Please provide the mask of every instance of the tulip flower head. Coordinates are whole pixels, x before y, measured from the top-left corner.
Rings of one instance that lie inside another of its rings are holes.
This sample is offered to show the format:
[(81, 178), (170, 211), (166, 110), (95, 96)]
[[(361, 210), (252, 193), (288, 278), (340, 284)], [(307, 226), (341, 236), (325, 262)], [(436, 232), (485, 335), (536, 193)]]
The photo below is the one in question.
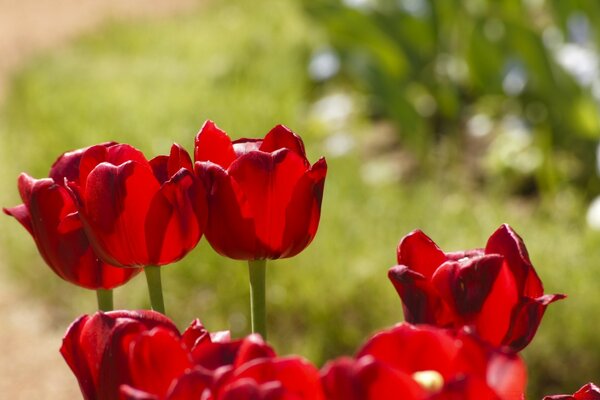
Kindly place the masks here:
[(329, 363), (322, 369), (322, 383), (328, 399), (333, 400), (391, 400), (396, 399), (417, 400), (448, 399), (479, 400), (521, 400), (526, 385), (526, 368), (518, 355), (510, 354), (492, 347), (465, 331), (454, 332), (430, 326), (417, 326), (404, 323), (375, 334), (358, 352), (355, 358), (344, 357)]
[(453, 253), (445, 253), (428, 237), (422, 232), (417, 230), (404, 237), (397, 248), (398, 265), (390, 269), (388, 275), (402, 301), (406, 321), (417, 324), (429, 324), (441, 327), (459, 329), (465, 326), (472, 328), (479, 336), (496, 346), (507, 346), (514, 351), (520, 351), (533, 339), (548, 304), (566, 297), (560, 294), (544, 295), (542, 283), (533, 267), (522, 239), (507, 225), (502, 225), (489, 239), (485, 248)]
[(575, 393), (572, 395), (552, 395), (544, 397), (544, 400), (600, 400), (600, 387), (590, 382), (582, 387)]
[[(87, 148), (65, 153), (59, 157), (50, 170), (49, 178), (35, 179), (24, 173), (19, 176), (18, 185), (23, 204), (10, 208), (2, 209), (5, 213), (16, 218), (32, 236), (44, 260), (58, 276), (69, 282), (88, 289), (111, 289), (125, 283), (139, 272), (139, 269), (121, 269), (100, 260), (92, 248), (85, 232), (76, 206), (65, 185), (65, 180), (78, 181), (80, 161)], [(97, 146), (105, 148), (112, 147), (114, 143), (106, 143)]]
[(306, 156), (302, 140), (286, 127), (279, 125), (274, 128), (262, 139), (241, 139), (232, 142), (228, 136), (211, 121), (207, 121), (198, 133), (195, 143), (195, 170), (207, 185), (209, 208), (209, 213), (206, 231), (206, 238), (215, 250), (221, 254), (234, 259), (249, 260), (287, 258), (296, 255), (309, 245), (316, 233), (320, 217), (320, 210), (327, 167), (324, 157), (311, 166)]
[(201, 237), (206, 218), (206, 199), (204, 189), (193, 174), (191, 159), (185, 150), (176, 144), (172, 146), (170, 156), (160, 156), (148, 161), (140, 151), (127, 144), (108, 146), (92, 146), (82, 154), (79, 179), (69, 183), (90, 241), (101, 258), (115, 265), (125, 267), (165, 265), (177, 261), (195, 247)]

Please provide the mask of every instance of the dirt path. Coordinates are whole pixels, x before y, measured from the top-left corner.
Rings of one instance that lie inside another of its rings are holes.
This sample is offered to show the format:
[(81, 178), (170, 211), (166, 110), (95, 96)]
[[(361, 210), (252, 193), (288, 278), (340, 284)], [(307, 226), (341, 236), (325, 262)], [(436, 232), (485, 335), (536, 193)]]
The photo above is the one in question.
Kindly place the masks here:
[[(60, 45), (81, 34), (94, 29), (109, 19), (160, 17), (190, 9), (197, 5), (198, 0), (0, 0), (0, 106), (6, 93), (11, 74), (32, 56)], [(60, 329), (52, 328), (48, 315), (43, 306), (32, 299), (13, 281), (7, 280), (5, 271), (0, 264), (0, 314), (2, 318), (2, 328), (0, 332), (0, 398), (13, 400), (64, 399), (81, 399), (77, 383), (58, 352), (66, 326)]]

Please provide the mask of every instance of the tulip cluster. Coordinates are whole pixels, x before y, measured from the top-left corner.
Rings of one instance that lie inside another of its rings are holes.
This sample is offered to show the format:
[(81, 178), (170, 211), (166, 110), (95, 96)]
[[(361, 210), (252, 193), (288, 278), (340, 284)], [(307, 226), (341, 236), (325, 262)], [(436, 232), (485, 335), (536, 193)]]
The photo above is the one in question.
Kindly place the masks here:
[[(521, 237), (506, 224), (492, 234), (484, 248), (446, 254), (420, 230), (404, 236), (397, 249), (397, 263), (387, 274), (401, 300), (406, 321), (374, 334), (353, 356), (331, 360), (320, 369), (298, 356), (279, 356), (266, 342), (265, 260), (292, 257), (306, 248), (317, 234), (327, 165), (323, 158), (310, 165), (301, 139), (286, 127), (276, 126), (263, 139), (232, 139), (209, 120), (195, 137), (194, 162), (185, 148), (174, 143), (169, 153), (149, 160), (130, 144), (104, 143), (63, 154), (50, 169), (49, 177), (37, 180), (22, 173), (17, 184), (24, 204), (3, 210), (18, 220), (32, 236), (44, 260), (61, 279), (98, 292), (99, 313), (81, 316), (68, 328), (60, 352), (75, 375), (85, 400), (394, 400), (523, 400), (526, 386), (526, 367), (518, 353), (532, 341), (548, 305), (565, 297), (561, 294), (546, 295)], [(164, 313), (160, 273), (161, 267), (181, 259), (194, 248), (203, 235), (219, 255), (249, 262), (252, 334), (234, 341), (227, 331), (209, 333), (197, 319), (182, 333)], [(112, 288), (124, 284), (143, 269), (147, 277), (152, 308), (157, 311), (112, 311)], [(572, 395), (553, 395), (545, 399), (600, 400), (600, 390), (591, 382)]]
[(301, 357), (281, 357), (256, 334), (232, 341), (227, 332), (209, 333), (197, 319), (181, 334), (169, 319), (158, 313), (150, 311), (115, 311), (82, 316), (69, 327), (60, 351), (77, 378), (85, 398), (103, 400), (119, 399), (130, 400), (226, 399), (255, 400), (293, 399), (302, 400), (380, 400), (401, 398), (407, 400), (446, 399), (520, 399), (525, 387), (526, 375), (524, 364), (518, 356), (495, 349), (465, 331), (453, 332), (433, 327), (402, 324), (377, 334), (367, 341), (354, 358), (345, 357), (329, 362), (320, 370)]

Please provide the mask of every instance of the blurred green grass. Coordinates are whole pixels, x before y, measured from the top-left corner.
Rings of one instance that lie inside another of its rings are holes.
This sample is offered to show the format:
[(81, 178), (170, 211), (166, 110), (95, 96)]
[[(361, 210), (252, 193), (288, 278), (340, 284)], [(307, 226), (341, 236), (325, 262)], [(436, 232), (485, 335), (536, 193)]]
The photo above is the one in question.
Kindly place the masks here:
[[(372, 128), (365, 119), (355, 115), (351, 131), (359, 145), (353, 152), (337, 158), (328, 154), (325, 142), (328, 132), (309, 119), (310, 99), (314, 89), (306, 74), (306, 62), (319, 33), (294, 1), (266, 1), (251, 4), (240, 0), (208, 4), (200, 12), (161, 22), (110, 25), (59, 50), (36, 59), (17, 75), (0, 118), (1, 176), (7, 183), (0, 196), (3, 207), (19, 203), (15, 179), (22, 170), (36, 177), (45, 177), (52, 162), (61, 152), (107, 140), (131, 143), (145, 152), (148, 157), (167, 152), (173, 140), (192, 151), (194, 135), (205, 119), (212, 119), (234, 137), (262, 135), (279, 122), (287, 125), (305, 138), (309, 157), (314, 162), (321, 154), (328, 156), (329, 169), (319, 232), (313, 244), (297, 258), (270, 262), (268, 285), (270, 339), (281, 354), (298, 353), (321, 365), (328, 358), (353, 352), (374, 330), (394, 324), (403, 318), (400, 303), (385, 274), (395, 261), (395, 248), (401, 236), (420, 227), (446, 251), (483, 246), (488, 236), (503, 222), (510, 223), (523, 237), (548, 293), (567, 292), (569, 299), (551, 306), (534, 341), (524, 353), (529, 366), (531, 399), (543, 394), (574, 391), (579, 386), (600, 376), (600, 340), (597, 335), (599, 302), (597, 278), (600, 274), (600, 235), (585, 228), (583, 199), (569, 190), (543, 201), (512, 198), (492, 189), (488, 192), (474, 190), (457, 168), (428, 177), (421, 176), (406, 183), (368, 183), (363, 177), (367, 160), (360, 148)], [(230, 329), (238, 337), (249, 330), (247, 272), (244, 263), (219, 257), (204, 240), (186, 259), (163, 270), (167, 311), (182, 329), (192, 318), (199, 317), (210, 330)], [(4, 268), (38, 300), (52, 304), (57, 325), (65, 325), (81, 313), (94, 312), (95, 295), (56, 279), (41, 260), (29, 235), (14, 221), (3, 217), (0, 230)], [(148, 307), (143, 277), (138, 277), (125, 288), (116, 289), (116, 307), (133, 308)]]

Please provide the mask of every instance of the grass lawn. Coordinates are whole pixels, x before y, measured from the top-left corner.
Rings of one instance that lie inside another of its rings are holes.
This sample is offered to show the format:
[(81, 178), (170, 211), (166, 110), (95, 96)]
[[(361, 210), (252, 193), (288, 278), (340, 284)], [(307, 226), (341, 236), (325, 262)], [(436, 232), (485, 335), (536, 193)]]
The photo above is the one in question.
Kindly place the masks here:
[[(584, 202), (570, 191), (545, 201), (514, 199), (500, 193), (479, 191), (448, 172), (435, 177), (421, 177), (406, 183), (369, 183), (364, 179), (366, 159), (360, 148), (371, 127), (358, 115), (350, 130), (358, 145), (347, 155), (334, 157), (325, 145), (328, 132), (309, 118), (310, 100), (314, 92), (306, 73), (307, 56), (319, 37), (295, 2), (274, 0), (252, 3), (239, 0), (205, 6), (201, 12), (162, 22), (109, 26), (49, 55), (38, 58), (17, 75), (4, 109), (0, 113), (1, 176), (7, 183), (0, 196), (3, 207), (19, 203), (15, 179), (22, 170), (36, 177), (46, 176), (50, 164), (63, 151), (109, 140), (128, 142), (144, 151), (148, 157), (167, 152), (173, 140), (192, 151), (194, 135), (205, 120), (210, 118), (234, 137), (261, 136), (277, 123), (286, 124), (305, 138), (309, 157), (314, 162), (321, 154), (328, 157), (329, 169), (319, 232), (313, 244), (295, 259), (274, 261), (268, 271), (268, 294), (270, 339), (281, 354), (298, 353), (321, 365), (329, 357), (352, 353), (373, 331), (402, 320), (401, 305), (385, 274), (395, 261), (395, 248), (402, 235), (420, 227), (445, 250), (480, 247), (501, 223), (510, 223), (524, 238), (547, 293), (568, 293), (569, 299), (550, 306), (535, 340), (524, 353), (530, 372), (530, 395), (532, 399), (548, 393), (570, 392), (600, 375), (600, 317), (600, 234), (588, 230), (584, 221)], [(238, 337), (249, 330), (247, 273), (245, 264), (217, 256), (204, 240), (186, 259), (163, 270), (167, 311), (183, 329), (192, 318), (199, 317), (210, 330), (230, 329)], [(12, 275), (42, 300), (56, 305), (56, 324), (66, 324), (80, 314), (94, 312), (95, 295), (54, 278), (41, 260), (29, 235), (13, 221), (3, 217), (0, 233), (5, 265), (11, 268)], [(133, 308), (148, 307), (143, 275), (126, 287), (116, 290), (116, 307)]]

